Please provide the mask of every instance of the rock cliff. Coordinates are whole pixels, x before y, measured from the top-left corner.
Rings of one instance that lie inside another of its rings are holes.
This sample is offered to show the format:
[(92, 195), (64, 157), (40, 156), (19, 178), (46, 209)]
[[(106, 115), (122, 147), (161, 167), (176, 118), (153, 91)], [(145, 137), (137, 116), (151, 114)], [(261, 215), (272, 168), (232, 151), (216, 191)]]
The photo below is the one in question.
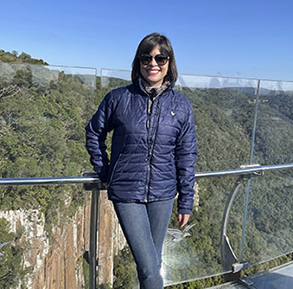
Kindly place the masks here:
[(58, 226), (53, 226), (50, 237), (45, 229), (45, 222), (44, 215), (38, 210), (28, 210), (0, 211), (0, 218), (5, 218), (11, 225), (11, 230), (14, 232), (21, 229), (22, 233), (20, 239), (15, 242), (24, 249), (23, 262), (23, 267), (29, 272), (26, 276), (25, 284), (19, 284), (18, 288), (39, 289), (41, 288), (46, 289), (64, 288), (77, 289), (85, 288), (83, 269), (82, 263), (84, 251), (88, 250), (89, 239), (90, 209), (90, 203), (88, 203), (78, 209), (74, 217), (66, 220), (62, 220)]

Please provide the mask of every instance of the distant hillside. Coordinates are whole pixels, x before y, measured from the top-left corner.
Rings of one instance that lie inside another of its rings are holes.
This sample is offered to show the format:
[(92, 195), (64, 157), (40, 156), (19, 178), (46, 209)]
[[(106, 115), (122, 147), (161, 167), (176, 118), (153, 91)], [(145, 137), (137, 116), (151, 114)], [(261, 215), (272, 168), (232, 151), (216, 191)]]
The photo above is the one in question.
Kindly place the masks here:
[(41, 59), (36, 59), (32, 58), (29, 54), (23, 52), (19, 55), (18, 56), (18, 52), (14, 51), (10, 52), (7, 52), (3, 50), (0, 50), (0, 62), (12, 63), (16, 63), (20, 64), (24, 63), (33, 64), (48, 65), (48, 63)]

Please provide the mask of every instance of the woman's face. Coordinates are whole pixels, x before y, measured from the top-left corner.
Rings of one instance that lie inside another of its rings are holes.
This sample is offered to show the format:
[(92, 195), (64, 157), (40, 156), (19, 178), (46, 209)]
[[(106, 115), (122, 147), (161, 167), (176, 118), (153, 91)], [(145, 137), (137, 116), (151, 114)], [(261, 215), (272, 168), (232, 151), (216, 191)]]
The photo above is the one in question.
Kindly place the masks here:
[(163, 83), (164, 78), (167, 74), (169, 66), (169, 60), (163, 65), (158, 65), (154, 57), (157, 55), (161, 54), (159, 45), (156, 45), (150, 53), (148, 54), (152, 56), (151, 60), (148, 64), (144, 64), (140, 62), (140, 70), (141, 74), (148, 84), (152, 87), (160, 87)]

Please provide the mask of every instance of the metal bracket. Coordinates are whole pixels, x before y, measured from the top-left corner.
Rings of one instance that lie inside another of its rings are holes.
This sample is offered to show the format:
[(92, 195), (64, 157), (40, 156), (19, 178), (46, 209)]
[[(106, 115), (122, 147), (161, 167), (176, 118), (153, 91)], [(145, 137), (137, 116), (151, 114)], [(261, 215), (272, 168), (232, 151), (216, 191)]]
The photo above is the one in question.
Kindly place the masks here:
[(249, 263), (247, 262), (244, 262), (240, 263), (236, 263), (232, 264), (232, 267), (233, 273), (241, 272), (240, 271), (248, 268), (249, 267)]
[(252, 280), (246, 277), (242, 277), (240, 278), (239, 279), (239, 280), (241, 283), (242, 284), (246, 287), (249, 288), (253, 288), (255, 287), (250, 287), (254, 284)]
[(85, 188), (83, 189), (89, 191), (94, 190), (102, 190), (106, 188), (104, 186), (98, 178), (98, 175), (95, 173), (84, 173), (83, 176), (87, 177), (91, 177), (96, 178), (98, 179), (96, 180), (91, 183), (84, 183), (83, 187)]
[(253, 172), (249, 174), (247, 174), (242, 176), (245, 180), (253, 178), (262, 176), (264, 175), (264, 171), (261, 170), (261, 165), (257, 164), (251, 164), (249, 165), (241, 165), (240, 167), (241, 169), (254, 168), (258, 168), (259, 166), (260, 170), (258, 171)]

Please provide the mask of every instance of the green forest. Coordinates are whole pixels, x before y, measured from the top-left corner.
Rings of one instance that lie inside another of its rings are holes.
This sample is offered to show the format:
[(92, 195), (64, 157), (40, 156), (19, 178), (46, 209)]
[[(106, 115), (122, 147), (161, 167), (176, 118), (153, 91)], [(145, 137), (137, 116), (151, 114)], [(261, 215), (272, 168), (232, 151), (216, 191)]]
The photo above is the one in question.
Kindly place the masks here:
[[(94, 74), (88, 76), (67, 74), (56, 69), (51, 69), (42, 61), (34, 60), (28, 55), (23, 53), (18, 57), (9, 53), (5, 54), (1, 51), (0, 58), (0, 75), (0, 178), (77, 176), (81, 176), (86, 172), (92, 171), (84, 145), (84, 127), (96, 109), (97, 105), (97, 86), (99, 82)], [(83, 191), (82, 185), (53, 185), (49, 186), (0, 186), (0, 211), (38, 208), (45, 215), (47, 232), (50, 237), (51, 225), (56, 223), (60, 217), (60, 212), (64, 217), (74, 215), (78, 206), (83, 204), (89, 195)], [(14, 288), (27, 272), (23, 272), (21, 265), (23, 248), (17, 245), (17, 241), (21, 236), (21, 232), (16, 234), (9, 233), (9, 225), (4, 219), (0, 219), (0, 243), (12, 242), (2, 248), (3, 257), (0, 256), (0, 288)], [(70, 199), (70, 207), (66, 200)], [(20, 62), (33, 63), (28, 65)]]
[[(107, 86), (101, 91), (101, 77), (68, 72), (50, 67), (45, 61), (34, 59), (26, 53), (8, 52), (0, 50), (0, 178), (76, 176), (92, 171), (84, 144), (85, 140), (84, 127), (95, 111), (100, 100), (110, 89), (129, 83), (118, 78), (110, 78)], [(178, 87), (176, 88), (189, 98), (194, 110), (198, 144), (198, 159), (196, 171), (213, 171), (238, 168), (251, 162), (263, 165), (283, 164), (292, 162), (293, 129), (293, 92), (275, 91), (266, 91), (257, 98), (253, 89), (231, 87), (213, 88)], [(290, 228), (293, 218), (293, 183), (292, 170), (268, 172), (262, 177), (244, 181), (230, 214), (229, 231), (229, 238), (236, 255), (240, 256), (241, 239), (245, 200), (249, 188), (250, 193), (247, 224), (242, 261), (247, 261), (252, 265), (257, 265), (265, 261), (292, 251), (293, 233)], [(194, 225), (189, 232), (191, 236), (184, 238), (182, 242), (165, 247), (163, 258), (165, 269), (165, 279), (169, 283), (206, 278), (202, 280), (172, 286), (168, 288), (203, 288), (217, 284), (224, 280), (216, 274), (222, 271), (220, 249), (222, 216), (227, 199), (237, 177), (197, 179), (197, 192), (200, 197), (189, 222)], [(73, 215), (79, 205), (83, 204), (87, 196), (80, 185), (59, 186), (18, 186), (10, 187), (0, 186), (0, 210), (40, 208), (46, 219), (46, 227), (50, 236), (51, 224), (56, 223), (56, 211), (68, 216)], [(12, 242), (1, 249), (0, 264), (0, 288), (14, 288), (26, 273), (21, 266), (22, 247), (16, 244), (22, 232), (10, 233), (9, 224), (4, 219), (0, 219), (0, 243)], [(116, 257), (114, 288), (130, 288), (137, 281), (133, 278), (135, 269), (127, 248)], [(255, 141), (251, 157), (251, 146), (256, 115)], [(170, 227), (177, 228), (175, 208)], [(70, 206), (64, 205), (67, 198), (71, 199)]]

